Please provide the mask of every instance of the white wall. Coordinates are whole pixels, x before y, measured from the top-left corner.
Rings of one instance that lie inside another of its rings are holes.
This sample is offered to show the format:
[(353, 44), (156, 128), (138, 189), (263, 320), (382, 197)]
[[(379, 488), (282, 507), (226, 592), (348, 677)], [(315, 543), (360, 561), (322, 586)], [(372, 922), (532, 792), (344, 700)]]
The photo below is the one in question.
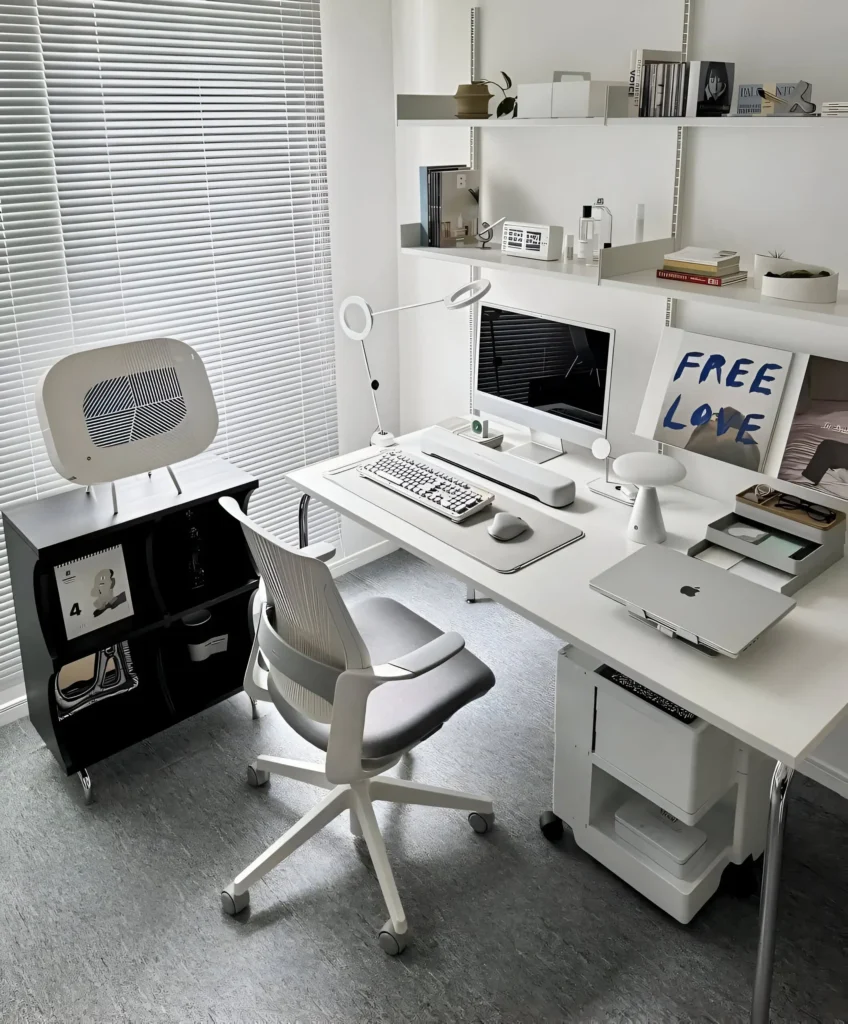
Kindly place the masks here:
[[(778, 246), (793, 257), (828, 264), (848, 274), (848, 204), (844, 200), (844, 169), (848, 164), (848, 125), (843, 121), (795, 131), (689, 130), (680, 239), (686, 243), (738, 248), (744, 256)], [(634, 203), (646, 203), (646, 238), (666, 236), (670, 222), (675, 128), (655, 125), (637, 137), (637, 126), (621, 130), (551, 129), (481, 132), (482, 214), (486, 218), (509, 217), (562, 224), (572, 232), (582, 204), (603, 195), (616, 216), (615, 242), (631, 241)], [(623, 0), (481, 0), (481, 73), (491, 79), (504, 69), (518, 82), (549, 80), (555, 69), (588, 70), (597, 78), (622, 79), (627, 74), (631, 47), (674, 49), (680, 45), (683, 1), (663, 0), (637, 4)], [(745, 81), (809, 79), (817, 102), (848, 96), (843, 44), (848, 28), (848, 6), (840, 0), (820, 0), (801, 18), (794, 0), (770, 0), (767, 17), (759, 0), (705, 0), (695, 3), (689, 57), (733, 60)], [(501, 273), (492, 275), (494, 301), (613, 327), (617, 330), (610, 438), (615, 452), (648, 445), (631, 435), (665, 315), (665, 300)], [(468, 409), (469, 358), (467, 321), (463, 313), (437, 317), (411, 316), (400, 325), (400, 393), (402, 429), (411, 429)], [(470, 4), (453, 1), (440, 29), (431, 17), (425, 35), (416, 36), (412, 27), (422, 4), (417, 0), (394, 0), (396, 86), (399, 92), (450, 91), (468, 75), (467, 21)], [(698, 332), (848, 359), (848, 332), (824, 326), (720, 309), (696, 303), (679, 303), (676, 325)], [(417, 220), (417, 165), (468, 156), (468, 132), (403, 128), (398, 131), (398, 221)], [(402, 256), (398, 272), (402, 302), (439, 293), (468, 279), (463, 268)], [(751, 481), (751, 476), (709, 460), (685, 455), (691, 488), (726, 499)], [(439, 69), (434, 81), (423, 88), (428, 52)], [(445, 37), (451, 37), (452, 66), (446, 67)], [(454, 135), (453, 153), (439, 136)], [(463, 47), (454, 38), (464, 30)]]
[[(334, 308), (350, 293), (365, 296), (375, 309), (397, 306), (397, 254), (394, 101), (391, 0), (322, 0), (322, 31), (334, 298)], [(340, 446), (343, 453), (367, 445), (376, 425), (360, 349), (336, 328), (336, 355)], [(398, 430), (398, 369), (396, 323), (379, 321), (368, 344), (372, 371), (381, 384), (378, 396), (381, 414), (387, 429)], [(352, 556), (380, 539), (355, 523), (343, 520), (343, 556)]]

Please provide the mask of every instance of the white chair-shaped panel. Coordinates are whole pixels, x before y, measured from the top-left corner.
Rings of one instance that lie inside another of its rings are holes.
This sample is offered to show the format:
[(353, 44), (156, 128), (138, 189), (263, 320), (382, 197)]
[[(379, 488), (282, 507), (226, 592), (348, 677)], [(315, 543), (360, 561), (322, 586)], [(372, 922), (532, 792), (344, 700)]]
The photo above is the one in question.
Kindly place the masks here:
[(249, 906), (249, 887), (345, 810), (350, 812), (350, 831), (365, 839), (390, 916), (378, 935), (382, 948), (393, 955), (405, 949), (408, 926), (372, 804), (376, 800), (468, 810), (470, 823), (476, 832), (487, 832), (495, 818), (490, 798), (383, 776), (407, 751), (437, 731), (456, 711), (487, 692), (495, 682), (491, 671), (467, 650), (459, 634), (443, 632), (398, 602), (384, 598), (369, 598), (347, 608), (324, 560), (334, 553), (326, 544), (292, 550), (253, 522), (232, 498), (222, 498), (219, 503), (241, 523), (263, 584), (254, 645), (245, 676), (245, 689), (252, 698), (272, 701), (283, 718), (301, 736), (326, 755), (323, 765), (261, 755), (248, 768), (248, 781), (252, 786), (266, 785), (272, 773), (307, 782), (329, 791), (323, 799), (221, 892), (223, 910), (234, 915)]

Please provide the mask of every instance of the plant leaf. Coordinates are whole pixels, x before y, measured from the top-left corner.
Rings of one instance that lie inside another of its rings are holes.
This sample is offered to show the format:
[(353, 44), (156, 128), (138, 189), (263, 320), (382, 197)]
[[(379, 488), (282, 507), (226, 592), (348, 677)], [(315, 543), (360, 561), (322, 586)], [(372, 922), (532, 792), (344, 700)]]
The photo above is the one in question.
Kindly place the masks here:
[(512, 80), (508, 74), (502, 71), (501, 73), (506, 83), (507, 90), (508, 89), (512, 88)]
[(506, 97), (498, 104), (497, 111), (497, 116), (500, 117), (511, 113), (514, 109), (516, 101), (511, 97)]

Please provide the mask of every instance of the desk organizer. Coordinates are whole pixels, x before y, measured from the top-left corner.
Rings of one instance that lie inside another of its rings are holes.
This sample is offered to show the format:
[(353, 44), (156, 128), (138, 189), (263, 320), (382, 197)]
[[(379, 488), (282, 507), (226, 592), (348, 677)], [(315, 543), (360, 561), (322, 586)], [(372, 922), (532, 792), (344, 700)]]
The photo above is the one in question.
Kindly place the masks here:
[[(754, 498), (754, 489), (750, 488), (737, 495), (735, 510), (708, 525), (705, 539), (689, 550), (688, 554), (696, 555), (711, 546), (717, 546), (744, 556), (748, 559), (770, 567), (784, 574), (785, 578), (779, 587), (779, 591), (790, 596), (843, 557), (846, 538), (846, 518), (844, 513), (837, 512), (832, 523), (820, 524), (813, 521), (801, 509), (791, 510), (778, 509), (775, 504), (781, 495), (775, 494), (760, 504)], [(767, 527), (772, 535), (781, 540), (804, 543), (803, 547), (792, 554), (763, 542), (756, 542), (729, 535), (726, 529), (735, 524)]]

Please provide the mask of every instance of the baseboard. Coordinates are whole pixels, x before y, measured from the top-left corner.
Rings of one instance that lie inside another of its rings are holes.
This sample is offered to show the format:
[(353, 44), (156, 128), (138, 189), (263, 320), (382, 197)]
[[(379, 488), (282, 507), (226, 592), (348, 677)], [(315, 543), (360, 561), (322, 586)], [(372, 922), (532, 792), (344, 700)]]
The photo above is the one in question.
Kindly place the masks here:
[(333, 577), (339, 577), (346, 573), (362, 567), (387, 555), (398, 549), (398, 545), (388, 540), (384, 540), (348, 556), (336, 559), (329, 563)]
[(0, 727), (10, 723), (21, 718), (27, 717), (28, 713), (28, 706), (23, 686), (11, 688), (9, 698), (3, 697), (0, 703)]

